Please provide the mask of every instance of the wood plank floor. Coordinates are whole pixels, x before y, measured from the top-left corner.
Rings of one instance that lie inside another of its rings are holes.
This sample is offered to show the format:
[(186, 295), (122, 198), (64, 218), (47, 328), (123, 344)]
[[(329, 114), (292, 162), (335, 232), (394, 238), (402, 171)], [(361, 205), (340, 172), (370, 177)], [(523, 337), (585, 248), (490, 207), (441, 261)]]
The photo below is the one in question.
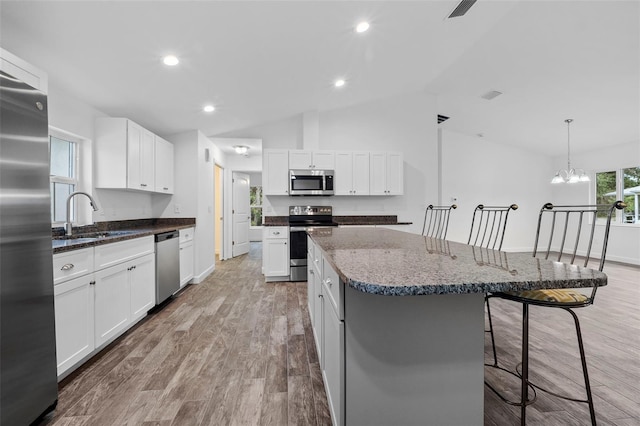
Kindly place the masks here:
[[(261, 274), (261, 245), (253, 244), (249, 254), (218, 263), (215, 272), (202, 284), (189, 286), (162, 310), (150, 315), (60, 384), (59, 404), (54, 414), (44, 419), (40, 425), (197, 425), (257, 424), (266, 425), (327, 425), (331, 423), (306, 305), (306, 283), (265, 283)], [(603, 425), (640, 425), (640, 269), (611, 263), (604, 269), (610, 276), (610, 285), (600, 290), (595, 305), (580, 311), (598, 418)], [(551, 382), (568, 391), (581, 392), (579, 363), (569, 314), (561, 312), (549, 315), (531, 309), (531, 369), (548, 372), (533, 375), (541, 384)], [(519, 308), (514, 304), (494, 299), (492, 309), (501, 362), (513, 367), (519, 352)], [(576, 425), (589, 424), (588, 410), (585, 405), (558, 400), (543, 394), (529, 410), (529, 424)], [(503, 403), (485, 388), (485, 425), (519, 424), (519, 410)], [(507, 389), (518, 389), (517, 383), (487, 371), (487, 377)], [(490, 345), (487, 337), (485, 348), (486, 360), (490, 358)]]

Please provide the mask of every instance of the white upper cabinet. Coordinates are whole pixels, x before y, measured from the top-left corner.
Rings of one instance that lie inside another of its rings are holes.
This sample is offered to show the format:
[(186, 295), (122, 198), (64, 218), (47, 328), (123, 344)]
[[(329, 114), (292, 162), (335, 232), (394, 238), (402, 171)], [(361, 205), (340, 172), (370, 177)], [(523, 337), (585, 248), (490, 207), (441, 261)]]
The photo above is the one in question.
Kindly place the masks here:
[(335, 152), (335, 176), (334, 180), (335, 184), (335, 195), (369, 195), (370, 172), (369, 161), (369, 152)]
[(132, 121), (128, 121), (127, 126), (127, 187), (130, 189), (137, 189), (147, 191), (153, 191), (155, 187), (155, 135)]
[(291, 150), (289, 153), (289, 169), (308, 169), (331, 170), (335, 170), (335, 155), (333, 151), (315, 151)]
[[(132, 121), (125, 118), (105, 118), (96, 119), (96, 141), (95, 146), (96, 188), (128, 189), (148, 192), (173, 193), (174, 166), (173, 161), (173, 145)], [(160, 151), (157, 155), (156, 148)]]
[(158, 136), (155, 136), (155, 192), (169, 194), (173, 194), (174, 190), (174, 145)]
[(267, 150), (269, 149), (263, 151), (263, 195), (288, 195), (289, 187), (288, 175), (289, 167), (289, 150)]
[(371, 152), (370, 157), (370, 195), (403, 195), (403, 157), (402, 153), (394, 152)]

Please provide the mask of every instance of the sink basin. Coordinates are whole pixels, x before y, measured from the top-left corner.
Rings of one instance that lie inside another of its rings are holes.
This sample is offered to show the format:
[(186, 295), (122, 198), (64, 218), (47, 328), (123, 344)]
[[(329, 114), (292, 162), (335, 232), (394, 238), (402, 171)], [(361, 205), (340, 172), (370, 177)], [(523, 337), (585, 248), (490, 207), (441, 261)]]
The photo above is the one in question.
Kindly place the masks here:
[(107, 231), (88, 233), (82, 233), (70, 235), (59, 236), (52, 238), (55, 240), (92, 240), (105, 238), (110, 237), (115, 237), (134, 234), (136, 231), (119, 230), (121, 231)]

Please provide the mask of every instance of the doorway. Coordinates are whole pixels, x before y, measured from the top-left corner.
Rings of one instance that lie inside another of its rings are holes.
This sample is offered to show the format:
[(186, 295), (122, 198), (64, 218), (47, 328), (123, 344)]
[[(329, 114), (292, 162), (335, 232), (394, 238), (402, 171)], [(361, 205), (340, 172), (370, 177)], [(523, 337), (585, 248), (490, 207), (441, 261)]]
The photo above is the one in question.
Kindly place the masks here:
[(224, 169), (217, 164), (215, 164), (214, 171), (214, 224), (215, 246), (215, 254), (216, 260), (224, 260), (223, 251), (224, 231), (223, 222), (224, 215), (223, 210), (223, 187), (224, 189), (223, 181)]

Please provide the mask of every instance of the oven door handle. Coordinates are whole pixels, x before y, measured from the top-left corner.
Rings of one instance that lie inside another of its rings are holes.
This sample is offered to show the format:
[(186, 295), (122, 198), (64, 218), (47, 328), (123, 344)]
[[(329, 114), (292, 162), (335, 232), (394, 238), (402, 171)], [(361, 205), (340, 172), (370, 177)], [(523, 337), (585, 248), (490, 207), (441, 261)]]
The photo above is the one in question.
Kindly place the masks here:
[(290, 232), (305, 232), (307, 229), (307, 227), (291, 227), (290, 230)]

